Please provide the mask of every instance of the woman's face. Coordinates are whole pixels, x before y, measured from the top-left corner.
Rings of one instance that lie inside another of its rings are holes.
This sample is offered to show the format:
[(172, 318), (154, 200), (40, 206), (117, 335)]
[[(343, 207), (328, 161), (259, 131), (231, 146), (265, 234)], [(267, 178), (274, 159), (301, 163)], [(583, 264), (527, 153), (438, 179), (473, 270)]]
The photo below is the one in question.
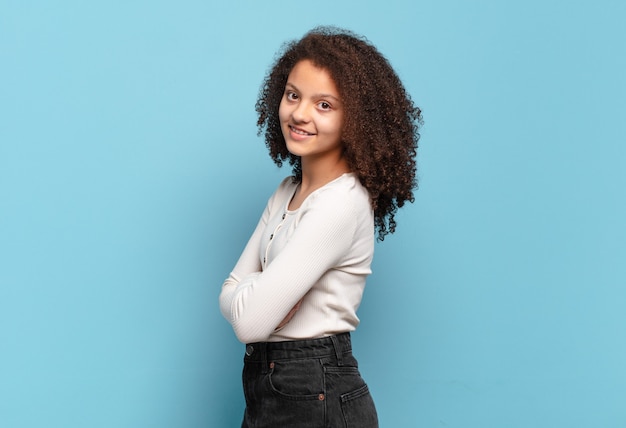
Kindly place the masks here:
[(317, 67), (310, 60), (302, 60), (296, 64), (289, 74), (284, 94), (279, 107), (279, 117), (283, 135), (290, 153), (301, 157), (304, 162), (308, 159), (337, 158), (342, 156), (341, 134), (344, 117), (343, 105), (336, 86), (330, 75), (325, 69)]

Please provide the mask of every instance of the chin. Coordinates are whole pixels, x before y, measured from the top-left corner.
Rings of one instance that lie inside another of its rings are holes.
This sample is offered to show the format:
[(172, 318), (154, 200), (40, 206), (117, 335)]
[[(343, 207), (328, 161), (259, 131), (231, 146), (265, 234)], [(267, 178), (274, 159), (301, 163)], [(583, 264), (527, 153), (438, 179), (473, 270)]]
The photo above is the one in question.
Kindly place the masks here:
[(293, 146), (295, 145), (292, 143), (287, 142), (286, 145), (286, 147), (288, 151), (291, 155), (297, 156), (301, 156), (303, 155), (302, 150), (298, 150), (298, 148)]

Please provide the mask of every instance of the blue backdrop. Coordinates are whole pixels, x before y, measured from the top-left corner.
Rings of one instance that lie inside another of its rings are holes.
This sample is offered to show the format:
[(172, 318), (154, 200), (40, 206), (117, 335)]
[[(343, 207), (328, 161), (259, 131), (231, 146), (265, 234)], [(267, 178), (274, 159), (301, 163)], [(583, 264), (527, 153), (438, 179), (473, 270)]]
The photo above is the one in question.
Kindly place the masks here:
[(0, 1), (0, 427), (107, 428), (236, 427), (244, 407), (240, 384), (243, 348), (219, 313), (217, 299), (221, 283), (233, 266), (269, 196), (287, 170), (278, 170), (269, 160), (262, 139), (256, 136), (254, 104), (261, 81), (279, 46), (319, 24), (336, 24), (366, 35), (391, 61), (425, 115), (419, 162), (420, 187), (414, 204), (402, 209), (397, 234), (377, 245), (374, 267), (360, 312), (362, 323), (354, 338), (356, 351), (376, 401), (383, 427), (537, 428), (626, 426), (626, 197), (626, 147), (623, 128), (626, 111), (626, 3), (619, 1), (320, 1), (313, 3), (278, 1)]

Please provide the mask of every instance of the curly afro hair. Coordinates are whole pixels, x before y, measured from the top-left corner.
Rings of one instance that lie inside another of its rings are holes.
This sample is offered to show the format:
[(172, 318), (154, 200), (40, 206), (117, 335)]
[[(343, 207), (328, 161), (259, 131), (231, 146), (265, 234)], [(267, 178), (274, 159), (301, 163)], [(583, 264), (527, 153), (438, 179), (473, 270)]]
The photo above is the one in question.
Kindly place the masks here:
[(379, 240), (396, 230), (395, 213), (407, 201), (414, 202), (413, 189), (417, 188), (416, 169), (416, 155), (419, 137), (419, 128), (422, 123), (421, 110), (414, 105), (399, 78), (385, 57), (364, 38), (345, 30), (332, 27), (319, 27), (310, 31), (300, 40), (285, 44), (280, 55), (268, 72), (261, 87), (256, 106), (259, 134), (265, 132), (265, 141), (274, 162), (281, 167), (286, 160), (293, 167), (294, 180), (300, 181), (302, 176), (300, 158), (288, 152), (281, 128), (278, 113), (288, 77), (294, 66), (301, 60), (309, 60), (315, 65), (328, 71), (336, 85), (345, 107), (345, 118), (342, 134), (344, 153), (349, 167), (369, 193)]

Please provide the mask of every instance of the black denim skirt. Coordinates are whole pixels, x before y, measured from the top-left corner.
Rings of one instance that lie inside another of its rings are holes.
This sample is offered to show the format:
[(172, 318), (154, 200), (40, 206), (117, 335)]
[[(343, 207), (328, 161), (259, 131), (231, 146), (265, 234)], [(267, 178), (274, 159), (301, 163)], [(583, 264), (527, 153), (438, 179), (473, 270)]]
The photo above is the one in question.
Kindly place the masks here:
[(243, 384), (246, 406), (242, 428), (372, 428), (378, 427), (377, 413), (367, 385), (361, 377), (356, 359), (352, 356), (350, 333), (323, 338), (297, 341), (253, 343), (247, 345), (244, 359)]

